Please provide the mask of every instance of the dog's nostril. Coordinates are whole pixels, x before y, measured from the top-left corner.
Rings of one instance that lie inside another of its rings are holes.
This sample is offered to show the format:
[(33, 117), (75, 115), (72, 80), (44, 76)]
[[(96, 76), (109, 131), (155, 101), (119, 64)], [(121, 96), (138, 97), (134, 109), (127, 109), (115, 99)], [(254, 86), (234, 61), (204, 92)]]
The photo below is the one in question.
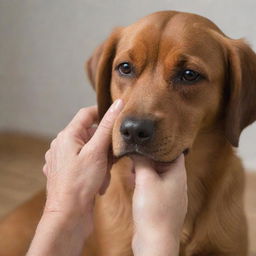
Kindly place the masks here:
[(153, 136), (154, 132), (154, 123), (152, 120), (146, 119), (133, 119), (127, 118), (129, 119), (124, 120), (120, 128), (120, 132), (125, 142), (131, 144), (140, 144), (148, 142)]
[(128, 130), (125, 130), (122, 132), (123, 136), (128, 137), (130, 136), (130, 132), (129, 134)]
[(138, 137), (144, 139), (149, 137), (149, 136), (145, 131), (141, 131), (139, 132), (138, 133)]

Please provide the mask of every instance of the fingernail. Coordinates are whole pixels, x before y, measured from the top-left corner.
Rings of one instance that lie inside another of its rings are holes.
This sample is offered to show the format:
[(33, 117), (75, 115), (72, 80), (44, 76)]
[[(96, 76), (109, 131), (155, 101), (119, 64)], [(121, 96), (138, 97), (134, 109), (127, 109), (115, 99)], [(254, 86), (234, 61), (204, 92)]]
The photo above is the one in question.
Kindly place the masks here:
[(112, 105), (110, 109), (110, 112), (115, 112), (121, 110), (123, 106), (123, 101), (120, 99), (119, 99), (115, 100), (115, 101)]

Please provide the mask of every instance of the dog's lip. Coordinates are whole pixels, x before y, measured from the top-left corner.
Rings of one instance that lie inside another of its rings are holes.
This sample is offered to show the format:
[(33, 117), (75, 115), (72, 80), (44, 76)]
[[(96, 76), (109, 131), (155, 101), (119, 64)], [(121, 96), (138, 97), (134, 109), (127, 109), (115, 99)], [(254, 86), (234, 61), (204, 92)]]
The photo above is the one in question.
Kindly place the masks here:
[(171, 165), (169, 164), (174, 163), (181, 154), (187, 155), (189, 152), (189, 148), (187, 148), (184, 150), (173, 159), (169, 161), (159, 161), (157, 160), (151, 155), (141, 151), (137, 148), (136, 150), (126, 151), (114, 157), (115, 161), (116, 161), (121, 158), (127, 156), (132, 157), (133, 155), (137, 155), (148, 158), (151, 161), (156, 165), (163, 167), (166, 166)]

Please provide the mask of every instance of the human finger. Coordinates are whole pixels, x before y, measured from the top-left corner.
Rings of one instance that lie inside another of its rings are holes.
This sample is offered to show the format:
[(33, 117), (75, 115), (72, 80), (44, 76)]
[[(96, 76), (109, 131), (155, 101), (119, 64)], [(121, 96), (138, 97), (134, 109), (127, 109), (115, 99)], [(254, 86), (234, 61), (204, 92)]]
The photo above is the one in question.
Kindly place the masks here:
[[(85, 147), (89, 147), (91, 150), (98, 149), (94, 151), (96, 152), (107, 152), (109, 148), (110, 142), (111, 144), (112, 131), (114, 124), (115, 121), (118, 115), (122, 109), (124, 104), (123, 105), (123, 100), (119, 99), (114, 102), (106, 113), (101, 121), (98, 126), (94, 134)], [(82, 155), (83, 153), (83, 148), (81, 151)]]
[(97, 121), (98, 117), (97, 106), (91, 106), (89, 107), (81, 108), (77, 113), (66, 127), (65, 129), (68, 129), (74, 127), (72, 126), (80, 125), (86, 129), (89, 128)]
[(90, 135), (88, 130), (98, 121), (98, 117), (97, 106), (92, 106), (85, 108), (81, 108), (71, 121), (66, 127), (63, 131), (63, 132), (68, 134), (72, 136), (69, 138), (78, 139), (79, 139), (85, 143), (90, 139)]
[(157, 173), (154, 169), (152, 163), (147, 159), (143, 157), (139, 156), (133, 156), (132, 159), (133, 159), (135, 174), (136, 174), (135, 178), (135, 182), (136, 186), (143, 186), (152, 182), (154, 182), (159, 179), (159, 175)]

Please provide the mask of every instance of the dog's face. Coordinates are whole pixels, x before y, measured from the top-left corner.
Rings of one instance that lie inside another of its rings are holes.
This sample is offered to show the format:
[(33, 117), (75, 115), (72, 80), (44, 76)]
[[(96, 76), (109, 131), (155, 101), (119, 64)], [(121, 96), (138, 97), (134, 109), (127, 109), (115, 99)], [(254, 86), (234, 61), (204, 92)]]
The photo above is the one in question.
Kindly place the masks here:
[[(124, 109), (115, 123), (113, 135), (113, 147), (115, 155), (119, 156), (124, 154), (136, 152), (147, 156), (157, 161), (172, 161), (182, 153), (192, 147), (193, 142), (199, 130), (208, 128), (216, 120), (221, 103), (221, 94), (224, 81), (224, 59), (219, 45), (205, 30), (191, 23), (187, 24), (183, 16), (169, 19), (162, 29), (163, 19), (161, 21), (157, 15), (149, 18), (131, 26), (123, 29), (121, 37), (117, 46), (112, 68), (111, 93), (113, 99), (122, 98), (126, 104)], [(194, 39), (200, 30), (200, 38)]]
[[(186, 152), (191, 148), (196, 137), (201, 132), (206, 132), (214, 128), (223, 129), (223, 132), (233, 145), (237, 145), (241, 130), (255, 119), (256, 105), (251, 97), (256, 95), (255, 76), (254, 71), (256, 62), (254, 54), (250, 48), (243, 43), (233, 42), (224, 36), (220, 30), (212, 23), (206, 19), (196, 15), (172, 12), (161, 12), (149, 16), (128, 27), (117, 30), (112, 35), (96, 52), (93, 57), (88, 63), (89, 75), (97, 90), (101, 116), (113, 100), (120, 98), (124, 100), (125, 106), (115, 123), (113, 131), (113, 151), (117, 157), (135, 153), (143, 155), (157, 162), (170, 162), (177, 158), (182, 152)], [(250, 85), (244, 85), (243, 80), (245, 75), (250, 76)], [(242, 65), (247, 63), (251, 66), (246, 73), (243, 69)], [(240, 117), (244, 110), (247, 110), (246, 117)], [(244, 99), (250, 102), (243, 103)]]

